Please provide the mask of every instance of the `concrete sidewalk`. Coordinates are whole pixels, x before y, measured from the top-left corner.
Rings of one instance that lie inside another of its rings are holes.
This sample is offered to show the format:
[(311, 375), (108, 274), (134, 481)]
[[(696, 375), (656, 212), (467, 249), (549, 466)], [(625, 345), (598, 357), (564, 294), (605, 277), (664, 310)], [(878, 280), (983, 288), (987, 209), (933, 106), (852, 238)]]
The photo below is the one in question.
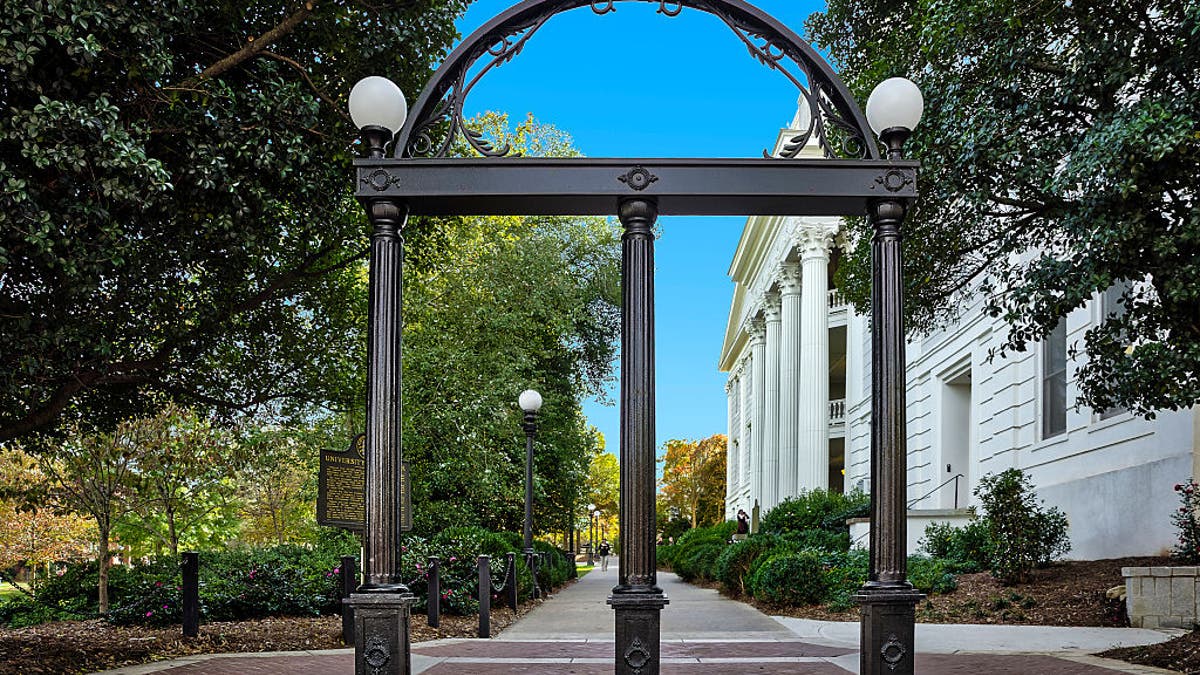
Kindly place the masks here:
[[(752, 673), (842, 675), (858, 672), (858, 624), (767, 616), (745, 604), (679, 581), (675, 575), (663, 573), (658, 579), (671, 603), (662, 611), (662, 673), (707, 675)], [(447, 640), (413, 645), (413, 672), (434, 675), (561, 673), (584, 675), (611, 673), (616, 656), (613, 636), (614, 614), (605, 601), (617, 579), (615, 562), (607, 573), (595, 570), (555, 595), (493, 640)], [(1014, 626), (917, 624), (916, 671), (922, 675), (977, 674), (1097, 675), (1169, 673), (1088, 655), (1112, 647), (1163, 642), (1182, 631)], [(335, 650), (326, 652), (200, 656), (108, 672), (112, 675), (133, 675), (170, 670), (173, 675), (208, 675), (353, 673), (353, 651)]]

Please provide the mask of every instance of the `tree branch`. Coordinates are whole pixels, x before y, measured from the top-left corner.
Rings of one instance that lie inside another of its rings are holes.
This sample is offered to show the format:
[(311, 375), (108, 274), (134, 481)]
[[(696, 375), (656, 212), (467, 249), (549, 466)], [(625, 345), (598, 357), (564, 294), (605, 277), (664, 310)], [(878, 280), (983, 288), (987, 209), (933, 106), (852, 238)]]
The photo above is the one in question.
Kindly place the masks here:
[[(310, 88), (317, 96), (345, 119), (350, 119), (347, 109), (343, 106), (339, 105), (328, 96), (324, 91), (317, 87), (303, 66), (296, 61), (288, 57), (269, 51), (264, 51), (263, 55), (280, 61), (290, 66), (298, 72), (303, 78)], [(319, 135), (325, 135), (310, 129), (308, 131), (313, 131)]]
[(256, 38), (250, 38), (246, 45), (236, 52), (230, 54), (204, 69), (201, 73), (179, 85), (181, 87), (191, 84), (198, 80), (212, 79), (218, 76), (263, 52), (268, 47), (276, 41), (290, 33), (314, 11), (314, 0), (307, 0), (300, 9), (269, 30)]

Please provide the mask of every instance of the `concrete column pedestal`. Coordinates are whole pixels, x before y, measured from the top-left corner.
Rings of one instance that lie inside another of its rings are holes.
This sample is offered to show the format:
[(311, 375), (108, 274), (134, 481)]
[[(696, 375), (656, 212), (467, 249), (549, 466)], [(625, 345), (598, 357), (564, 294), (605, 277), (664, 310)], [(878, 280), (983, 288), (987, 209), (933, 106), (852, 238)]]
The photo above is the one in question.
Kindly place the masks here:
[(411, 671), (410, 622), (412, 605), (416, 598), (410, 594), (382, 593), (355, 593), (343, 601), (353, 608), (355, 629), (355, 675), (408, 675)]

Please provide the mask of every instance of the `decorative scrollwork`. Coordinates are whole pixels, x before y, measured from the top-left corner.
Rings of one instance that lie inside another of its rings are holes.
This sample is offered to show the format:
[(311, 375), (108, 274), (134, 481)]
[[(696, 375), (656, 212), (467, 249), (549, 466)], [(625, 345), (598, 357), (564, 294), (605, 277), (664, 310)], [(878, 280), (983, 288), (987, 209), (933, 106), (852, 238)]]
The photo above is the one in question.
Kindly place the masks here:
[(684, 7), (682, 0), (676, 0), (674, 8), (668, 8), (668, 4), (670, 4), (670, 0), (659, 0), (659, 9), (656, 11), (669, 17), (674, 17), (679, 15), (682, 11)]
[(390, 649), (387, 641), (380, 636), (376, 635), (369, 638), (364, 646), (363, 657), (365, 665), (369, 668), (372, 675), (381, 675), (391, 659)]
[(628, 666), (633, 669), (634, 675), (640, 675), (643, 668), (650, 663), (652, 656), (638, 636), (634, 639), (623, 655), (623, 659)]
[(900, 642), (898, 636), (890, 633), (888, 641), (881, 647), (880, 653), (882, 658), (891, 670), (895, 670), (903, 659), (907, 652), (907, 649), (904, 644)]
[(619, 181), (626, 184), (632, 189), (636, 191), (641, 191), (647, 188), (651, 184), (660, 179), (642, 166), (636, 166), (628, 171), (627, 173), (618, 177)]
[[(783, 74), (801, 93), (801, 102), (809, 114), (801, 116), (808, 125), (789, 138), (774, 157), (792, 160), (814, 139), (826, 157), (879, 158), (879, 147), (869, 139), (864, 120), (838, 78), (818, 54), (781, 24), (751, 11), (744, 3), (731, 0), (627, 0), (658, 3), (657, 13), (675, 18), (687, 7), (715, 15), (742, 41), (753, 58), (770, 69)], [(511, 148), (508, 142), (499, 147), (483, 133), (468, 126), (463, 116), (464, 101), (483, 76), (515, 58), (538, 30), (555, 14), (584, 6), (599, 16), (616, 11), (616, 0), (527, 0), (505, 19), (489, 23), (452, 54), (413, 110), (412, 129), (404, 131), (396, 156), (421, 157), (447, 157), (459, 134), (470, 148), (487, 158), (510, 155)]]
[(361, 182), (377, 191), (385, 191), (390, 185), (399, 185), (399, 179), (385, 170), (380, 168), (373, 171), (361, 179)]

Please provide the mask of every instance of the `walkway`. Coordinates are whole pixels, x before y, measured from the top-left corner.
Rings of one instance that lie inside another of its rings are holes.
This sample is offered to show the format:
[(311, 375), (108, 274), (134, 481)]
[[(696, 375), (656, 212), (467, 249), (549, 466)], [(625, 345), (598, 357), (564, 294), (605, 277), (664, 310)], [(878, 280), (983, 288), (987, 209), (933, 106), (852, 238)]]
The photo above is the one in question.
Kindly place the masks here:
[[(769, 617), (744, 604), (679, 581), (673, 574), (660, 574), (660, 583), (671, 602), (662, 613), (662, 671), (669, 675), (730, 675), (747, 673), (842, 675), (858, 672), (858, 624)], [(542, 673), (588, 675), (612, 674), (614, 654), (613, 630), (614, 612), (604, 603), (616, 579), (616, 564), (606, 573), (595, 570), (553, 597), (493, 640), (447, 640), (413, 645), (413, 671), (427, 675), (465, 675)], [(917, 671), (923, 675), (977, 674), (1110, 675), (1117, 673), (1151, 674), (1169, 672), (1087, 656), (1117, 644), (1125, 646), (1163, 641), (1172, 635), (1166, 632), (1138, 629), (1111, 629), (919, 624), (917, 628)], [(111, 675), (129, 675), (170, 670), (171, 675), (315, 675), (319, 673), (352, 673), (352, 651), (336, 650), (327, 652), (199, 657), (110, 671)]]

